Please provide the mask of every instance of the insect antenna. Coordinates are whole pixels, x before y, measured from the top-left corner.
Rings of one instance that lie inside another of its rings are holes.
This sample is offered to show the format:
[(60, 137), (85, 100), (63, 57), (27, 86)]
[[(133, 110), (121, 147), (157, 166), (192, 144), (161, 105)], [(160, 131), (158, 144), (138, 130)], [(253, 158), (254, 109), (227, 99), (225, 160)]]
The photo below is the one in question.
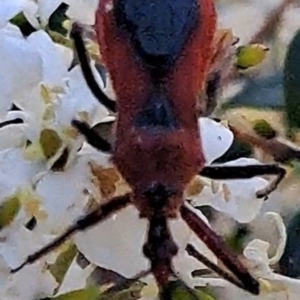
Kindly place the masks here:
[(101, 89), (98, 84), (93, 74), (90, 64), (90, 59), (87, 53), (87, 50), (84, 43), (82, 36), (83, 28), (79, 23), (75, 22), (72, 27), (70, 35), (74, 42), (74, 48), (77, 56), (79, 60), (81, 69), (86, 82), (88, 86), (98, 101), (103, 105), (109, 110), (115, 113), (116, 111), (116, 102), (108, 97)]

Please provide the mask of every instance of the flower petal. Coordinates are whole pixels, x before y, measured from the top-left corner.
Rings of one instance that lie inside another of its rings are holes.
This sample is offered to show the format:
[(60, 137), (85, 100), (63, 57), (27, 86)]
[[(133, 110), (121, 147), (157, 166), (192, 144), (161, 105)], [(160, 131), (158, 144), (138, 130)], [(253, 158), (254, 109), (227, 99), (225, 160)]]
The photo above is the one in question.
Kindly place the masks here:
[(280, 259), (285, 249), (285, 247), (287, 239), (287, 235), (283, 221), (280, 215), (276, 213), (272, 212), (269, 212), (265, 214), (265, 219), (271, 223), (271, 227), (276, 229), (278, 237), (276, 240), (278, 241), (277, 248), (277, 249), (273, 257), (269, 259), (269, 264), (272, 265), (276, 264)]
[(27, 2), (23, 10), (23, 13), (28, 22), (35, 28), (38, 29), (40, 26), (40, 24), (37, 13), (38, 9), (38, 4), (34, 1), (27, 1), (29, 0), (25, 1)]
[[(97, 111), (97, 116), (104, 118), (108, 115), (108, 110), (101, 105), (99, 103), (95, 98), (88, 87), (82, 74), (80, 67), (77, 66), (71, 70), (68, 75), (69, 77), (68, 84), (69, 88), (66, 94), (62, 96), (58, 105), (57, 110), (57, 118), (61, 125), (70, 125), (72, 119), (78, 117), (78, 114), (84, 112), (88, 114), (89, 119), (93, 117)], [(103, 82), (101, 81), (101, 77), (97, 73), (93, 65), (91, 65), (93, 70), (99, 86), (103, 86)]]
[(0, 4), (0, 29), (2, 29), (5, 25), (6, 27), (7, 22), (15, 16), (20, 12), (21, 12), (27, 1), (28, 0), (15, 0), (13, 1), (1, 1)]
[(61, 55), (61, 51), (58, 50), (55, 44), (51, 39), (42, 29), (38, 31), (33, 33), (27, 38), (28, 42), (31, 46), (37, 50), (41, 57), (43, 62), (43, 83), (48, 86), (52, 87), (61, 86), (62, 84), (62, 80), (67, 76), (68, 72), (68, 65), (69, 61), (65, 61), (63, 56)]
[(139, 219), (138, 212), (134, 207), (130, 206), (117, 213), (116, 215), (83, 233), (78, 233), (74, 238), (75, 243), (79, 251), (83, 253), (86, 258), (93, 263), (104, 268), (112, 270), (127, 277), (131, 277), (144, 270), (149, 268), (149, 261), (143, 256), (142, 247), (145, 241), (147, 229), (147, 221), (144, 219)]
[[(80, 252), (82, 252), (87, 259), (97, 265), (107, 269), (113, 270), (127, 277), (131, 277), (142, 271), (146, 270), (149, 266), (149, 261), (144, 256), (142, 252), (142, 247), (146, 240), (148, 225), (148, 221), (144, 219), (140, 219), (137, 209), (133, 206), (129, 206), (103, 222), (97, 226), (83, 233), (77, 234), (74, 238), (76, 244)], [(169, 222), (170, 229), (175, 241), (180, 249), (184, 249), (189, 238), (190, 231), (182, 219), (177, 219)]]
[(0, 151), (7, 148), (18, 148), (25, 145), (27, 139), (26, 138), (26, 134), (25, 134), (27, 125), (23, 124), (11, 124), (13, 125), (6, 126), (2, 128), (0, 128)]
[(89, 180), (88, 166), (81, 163), (75, 163), (64, 172), (52, 172), (42, 177), (37, 184), (36, 189), (37, 194), (39, 195), (41, 204), (40, 209), (47, 212), (47, 219), (37, 228), (43, 232), (49, 232), (49, 230), (56, 232), (71, 225), (75, 219), (83, 215), (85, 206), (88, 200), (88, 195), (85, 194), (85, 189), (89, 190), (90, 183)]
[(51, 15), (59, 6), (62, 2), (62, 0), (39, 0), (38, 3), (38, 13), (40, 20), (42, 24), (47, 24), (48, 22), (48, 20)]
[[(226, 213), (239, 222), (246, 223), (253, 220), (260, 210), (264, 200), (256, 197), (256, 193), (257, 191), (266, 187), (268, 183), (265, 179), (258, 177), (238, 180), (227, 180), (213, 181), (211, 186), (205, 186), (200, 194), (193, 199), (193, 205), (210, 205), (218, 210)], [(259, 164), (259, 162), (254, 159), (240, 158), (240, 159), (220, 165), (221, 166), (231, 165), (238, 166), (253, 164)]]
[(67, 16), (70, 18), (80, 22), (80, 23), (90, 25), (94, 25), (95, 21), (95, 12), (98, 5), (98, 1), (96, 0), (78, 0), (76, 1), (68, 0), (63, 1), (69, 5), (69, 9), (67, 11)]
[(42, 61), (38, 52), (23, 38), (22, 38), (8, 34), (8, 31), (0, 30), (0, 84), (1, 88), (0, 101), (0, 112), (3, 112), (11, 107), (11, 103), (17, 98), (23, 97), (39, 84), (42, 78)]
[(233, 134), (230, 130), (220, 123), (216, 122), (211, 119), (207, 118), (199, 118), (198, 123), (200, 130), (200, 137), (202, 142), (202, 146), (207, 165), (211, 163), (216, 159), (224, 154), (228, 150), (231, 145), (233, 141)]
[[(36, 263), (21, 270), (17, 274), (11, 275), (0, 266), (0, 276), (6, 274), (5, 282), (2, 282), (2, 286), (0, 294), (2, 299), (17, 300), (29, 300), (42, 298), (53, 294), (54, 290), (57, 286), (57, 284), (53, 277), (49, 272), (44, 270), (45, 260), (49, 262), (53, 261), (53, 256), (47, 256)], [(6, 231), (5, 241), (0, 243), (0, 253), (1, 261), (5, 262), (6, 268), (11, 267), (9, 268), (15, 267), (24, 261), (25, 258), (41, 247), (45, 243), (49, 242), (50, 237), (48, 236), (43, 237), (28, 230), (16, 222)], [(0, 233), (3, 237), (3, 232)]]
[(86, 281), (93, 271), (94, 271), (95, 267), (94, 265), (90, 265), (87, 267), (83, 269), (83, 268), (79, 266), (75, 258), (72, 263), (65, 276), (61, 286), (60, 286), (59, 290), (56, 295), (56, 296), (70, 292), (76, 290), (84, 289), (86, 287), (87, 283)]
[(42, 168), (41, 164), (31, 162), (24, 159), (22, 149), (6, 149), (1, 151), (0, 152), (0, 201), (3, 201), (7, 197), (12, 195), (19, 189), (23, 186), (29, 184), (35, 175), (39, 173)]

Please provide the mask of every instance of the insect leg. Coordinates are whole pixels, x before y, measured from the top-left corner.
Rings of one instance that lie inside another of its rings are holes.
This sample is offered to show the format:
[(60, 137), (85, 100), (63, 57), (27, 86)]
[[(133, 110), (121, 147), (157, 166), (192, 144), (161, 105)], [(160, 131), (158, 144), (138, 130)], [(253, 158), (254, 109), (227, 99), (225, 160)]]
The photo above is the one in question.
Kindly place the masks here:
[(263, 165), (255, 165), (233, 166), (207, 166), (202, 169), (199, 175), (209, 178), (217, 180), (242, 179), (246, 179), (251, 178), (256, 176), (271, 175), (276, 175), (276, 178), (264, 189), (260, 190), (255, 194), (259, 198), (267, 197), (272, 192), (276, 189), (279, 184), (283, 179), (286, 173), (285, 169), (281, 167), (276, 164), (265, 164)]
[(187, 224), (195, 233), (206, 245), (216, 256), (233, 275), (237, 278), (240, 283), (238, 286), (248, 291), (253, 294), (258, 295), (259, 293), (259, 282), (251, 276), (251, 275), (248, 271), (243, 265), (227, 248), (223, 240), (201, 219), (185, 204), (181, 208), (181, 215)]
[(56, 248), (58, 247), (78, 231), (82, 231), (106, 219), (114, 213), (127, 206), (131, 202), (130, 193), (122, 196), (111, 199), (108, 203), (99, 206), (91, 212), (84, 216), (80, 218), (63, 233), (51, 242), (36, 252), (28, 256), (26, 260), (17, 268), (11, 269), (11, 273), (14, 273), (20, 270), (25, 266), (33, 263)]
[(103, 152), (111, 152), (112, 148), (111, 144), (102, 138), (97, 132), (97, 131), (92, 128), (85, 122), (84, 122), (77, 120), (72, 120), (72, 124), (81, 134), (85, 136), (87, 143), (88, 143), (95, 148)]
[(14, 124), (21, 124), (25, 122), (20, 118), (15, 118), (17, 119), (8, 120), (0, 123), (0, 128), (2, 128), (9, 125)]
[(221, 277), (235, 285), (243, 289), (244, 289), (244, 286), (235, 276), (228, 272), (222, 269), (203, 255), (197, 251), (193, 245), (191, 244), (187, 244), (186, 249), (186, 251), (188, 254), (196, 259)]
[(94, 76), (90, 65), (89, 58), (82, 36), (82, 28), (79, 23), (74, 23), (72, 27), (71, 33), (70, 35), (74, 42), (74, 46), (77, 56), (79, 60), (82, 72), (86, 82), (88, 86), (92, 92), (99, 102), (103, 105), (109, 110), (116, 113), (116, 102), (108, 97), (101, 89), (96, 81)]
[(144, 255), (150, 260), (151, 264), (151, 270), (155, 277), (159, 287), (161, 288), (167, 283), (170, 276), (173, 272), (172, 267), (172, 258), (177, 254), (178, 250), (177, 246), (173, 240), (168, 226), (166, 217), (164, 216), (154, 214), (149, 221), (148, 238), (143, 248)]
[[(220, 88), (221, 74), (220, 70), (215, 72), (209, 75), (206, 81), (206, 86), (204, 92), (202, 96), (204, 99), (204, 101), (199, 101), (199, 103), (202, 109), (201, 112), (201, 117), (207, 117), (211, 115), (216, 107), (218, 103), (217, 102)], [(202, 102), (205, 106), (206, 107), (202, 107)]]

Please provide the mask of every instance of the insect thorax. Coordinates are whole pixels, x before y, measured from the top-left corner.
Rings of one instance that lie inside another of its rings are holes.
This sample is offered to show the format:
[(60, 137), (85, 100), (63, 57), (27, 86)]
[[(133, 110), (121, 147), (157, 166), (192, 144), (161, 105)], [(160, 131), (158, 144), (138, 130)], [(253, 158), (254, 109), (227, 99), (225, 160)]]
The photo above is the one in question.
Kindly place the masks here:
[(168, 69), (174, 65), (193, 29), (199, 20), (197, 19), (199, 15), (199, 5), (197, 0), (163, 0), (149, 0), (145, 1), (137, 0), (116, 0), (114, 6), (114, 14), (116, 23), (118, 27), (129, 35), (136, 52), (141, 59), (141, 61), (147, 65), (161, 70)]

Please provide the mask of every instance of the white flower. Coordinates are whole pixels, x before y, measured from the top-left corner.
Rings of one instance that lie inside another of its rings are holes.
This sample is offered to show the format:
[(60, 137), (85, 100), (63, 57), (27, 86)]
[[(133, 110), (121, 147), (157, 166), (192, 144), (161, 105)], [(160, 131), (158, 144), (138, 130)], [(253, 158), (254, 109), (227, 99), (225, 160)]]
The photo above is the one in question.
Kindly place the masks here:
[(59, 6), (63, 1), (61, 0), (38, 0), (37, 3), (38, 7), (37, 14), (41, 23), (42, 24), (46, 25), (48, 22), (49, 18), (52, 14)]
[(220, 157), (228, 150), (231, 145), (233, 141), (233, 133), (227, 128), (222, 124), (214, 121), (214, 120), (207, 118), (199, 118), (198, 123), (200, 131), (200, 137), (205, 158), (205, 163), (210, 164), (216, 159)]
[[(78, 65), (68, 73), (68, 88), (67, 93), (61, 96), (61, 97), (56, 110), (57, 118), (61, 124), (65, 125), (70, 124), (71, 120), (79, 114), (77, 113), (84, 112), (88, 113), (89, 120), (98, 122), (104, 119), (109, 114), (108, 110), (97, 101), (87, 86), (82, 74), (80, 67)], [(94, 65), (91, 64), (92, 69), (94, 72), (95, 77), (100, 87), (103, 87), (103, 83), (99, 74), (95, 69)]]
[(11, 300), (26, 300), (39, 299), (52, 294), (57, 286), (57, 283), (52, 275), (45, 268), (45, 262), (52, 263), (55, 255), (51, 255), (42, 259), (34, 265), (27, 268), (25, 268), (15, 275), (9, 274), (9, 269), (15, 267), (24, 261), (27, 256), (49, 242), (53, 237), (38, 235), (30, 231), (20, 224), (19, 220), (16, 220), (10, 227), (1, 231), (0, 254), (0, 275), (1, 279), (0, 298)]
[(5, 28), (0, 30), (0, 84), (1, 88), (0, 101), (0, 114), (4, 114), (11, 106), (12, 102), (16, 99), (20, 99), (30, 91), (38, 86), (42, 78), (42, 60), (38, 52), (33, 46), (29, 44), (27, 40), (23, 38), (17, 27), (12, 26), (8, 26)]
[(7, 22), (20, 12), (21, 12), (27, 0), (16, 0), (14, 1), (1, 1), (0, 4), (0, 29), (6, 26)]
[[(55, 280), (48, 270), (43, 270), (43, 266), (38, 265), (26, 270), (22, 270), (14, 276), (6, 279), (7, 281), (2, 288), (0, 292), (0, 296), (2, 299), (13, 300), (24, 300), (41, 299), (47, 296), (52, 294), (57, 286), (57, 284)], [(9, 277), (8, 273), (6, 276)]]
[(63, 1), (69, 5), (67, 12), (68, 17), (69, 17), (78, 21), (83, 24), (92, 25), (95, 23), (95, 12), (99, 2), (98, 0), (78, 0), (76, 1), (70, 0)]
[(61, 51), (61, 46), (54, 43), (53, 42), (47, 33), (42, 30), (40, 30), (33, 33), (27, 38), (27, 42), (38, 52), (42, 60), (43, 76), (42, 83), (48, 87), (51, 88), (59, 87), (63, 86), (63, 80), (67, 78), (68, 70), (69, 67), (73, 58), (72, 50), (64, 47), (64, 49), (69, 51)]
[[(259, 212), (265, 199), (256, 197), (256, 192), (266, 187), (269, 183), (261, 177), (255, 177), (250, 179), (230, 180), (212, 180), (205, 178), (200, 178), (203, 189), (199, 194), (191, 196), (192, 201), (192, 205), (197, 206), (209, 205), (220, 211), (224, 212), (239, 222), (246, 223), (252, 221)], [(200, 118), (199, 121), (200, 134), (204, 155), (206, 159), (206, 165), (210, 165), (215, 160), (226, 152), (232, 144), (233, 138), (232, 132), (222, 124), (206, 118)], [(244, 166), (254, 164), (262, 164), (255, 159), (240, 158), (240, 159), (217, 165), (218, 166)], [(211, 165), (216, 167), (216, 164)]]
[(41, 164), (33, 162), (26, 160), (23, 156), (22, 150), (18, 149), (7, 149), (0, 151), (0, 203), (6, 198), (16, 193), (18, 189), (22, 189), (22, 186), (26, 186), (30, 184), (35, 175), (40, 172), (42, 168)]
[(0, 4), (0, 29), (6, 25), (8, 21), (14, 17), (18, 14), (22, 12), (28, 21), (33, 27), (38, 28), (47, 24), (49, 19), (52, 14), (58, 7), (63, 1), (61, 0), (40, 0), (36, 1), (28, 0), (15, 0), (13, 1), (1, 1)]
[[(260, 177), (249, 178), (251, 179), (229, 180), (207, 181), (201, 193), (193, 198), (192, 204), (195, 206), (209, 205), (220, 211), (227, 213), (229, 216), (242, 223), (247, 223), (253, 220), (260, 210), (264, 202), (264, 198), (256, 198), (256, 192), (266, 187), (268, 183), (266, 180)], [(254, 159), (241, 158), (237, 160), (222, 164), (221, 166), (242, 166), (254, 164), (260, 164), (260, 162)]]
[(75, 163), (75, 164), (71, 166), (64, 172), (56, 172), (47, 174), (40, 179), (36, 184), (36, 192), (40, 200), (40, 209), (46, 212), (47, 217), (43, 223), (37, 229), (47, 232), (60, 232), (71, 224), (75, 219), (84, 214), (84, 208), (90, 198), (85, 193), (85, 191), (91, 183), (87, 182), (89, 178), (87, 172), (88, 172), (86, 164)]
[(281, 257), (286, 240), (286, 235), (284, 225), (280, 216), (275, 213), (268, 213), (264, 216), (275, 225), (280, 236), (279, 239), (280, 243), (274, 256), (269, 258), (268, 253), (269, 243), (262, 240), (256, 239), (250, 242), (244, 250), (244, 255), (247, 259), (247, 264), (249, 269), (253, 276), (259, 280), (260, 284), (260, 296), (253, 296), (249, 293), (243, 291), (228, 283), (225, 284), (224, 288), (216, 288), (217, 294), (222, 300), (238, 300), (242, 299), (249, 300), (278, 300), (295, 300), (299, 299), (300, 281), (274, 273), (273, 272), (269, 265), (275, 265)]
[[(19, 148), (25, 145), (26, 141), (26, 136), (25, 134), (27, 125), (25, 124), (17, 123), (19, 124), (12, 124), (9, 126), (4, 126), (0, 128), (0, 151), (5, 149), (8, 148)], [(13, 120), (20, 119), (24, 121), (26, 117), (25, 113), (21, 111), (11, 111), (2, 119), (1, 117), (0, 119), (0, 123)]]
[(72, 19), (74, 19), (84, 24), (93, 25), (95, 21), (95, 12), (99, 2), (98, 0), (79, 0), (75, 1), (67, 0), (64, 1), (60, 0), (39, 0), (35, 1), (31, 0), (20, 0), (6, 1), (2, 0), (4, 1), (0, 1), (0, 29), (6, 25), (9, 21), (18, 14), (22, 12), (28, 21), (34, 28), (38, 29), (46, 26), (48, 22), (50, 17), (55, 11), (59, 6), (63, 2), (69, 5), (67, 12), (67, 16)]
[[(27, 256), (50, 241), (48, 235), (54, 232), (58, 234), (75, 219), (84, 213), (84, 208), (92, 196), (99, 201), (99, 192), (93, 184), (89, 164), (92, 157), (103, 166), (107, 163), (107, 159), (96, 158), (88, 152), (85, 156), (83, 151), (77, 154), (83, 140), (71, 127), (71, 120), (80, 117), (84, 119), (99, 122), (101, 118), (108, 115), (108, 111), (99, 104), (87, 87), (79, 67), (68, 70), (73, 56), (72, 50), (54, 43), (44, 31), (40, 30), (24, 38), (17, 27), (8, 24), (0, 30), (0, 57), (4, 57), (0, 63), (1, 86), (0, 109), (2, 122), (19, 118), (23, 120), (23, 124), (11, 124), (0, 129), (0, 171), (0, 203), (5, 202), (9, 197), (16, 196), (20, 198), (21, 208), (14, 222), (1, 231), (4, 240), (0, 242), (0, 256), (3, 260), (3, 269), (0, 265), (0, 277), (6, 280), (1, 282), (0, 298), (29, 300), (41, 298), (52, 295), (58, 284), (45, 268), (45, 259), (48, 263), (52, 255), (48, 255), (35, 264), (28, 266), (15, 275), (8, 276), (8, 268), (15, 267), (24, 261)], [(47, 141), (46, 149), (43, 150), (41, 137), (46, 128), (56, 134), (61, 145), (61, 150), (56, 150), (53, 157), (47, 157), (44, 152), (53, 146), (53, 141)], [(53, 173), (50, 169), (64, 147), (68, 147), (69, 151), (68, 161), (63, 171)], [(31, 216), (36, 216), (37, 225), (32, 233), (24, 227)], [(7, 112), (14, 102), (22, 111)], [(97, 156), (98, 152), (93, 149), (93, 153)]]
[(75, 257), (69, 268), (59, 289), (56, 295), (60, 295), (77, 290), (83, 289), (86, 287), (88, 278), (95, 269), (95, 265), (91, 264), (85, 268), (80, 267), (76, 261)]
[[(146, 240), (147, 236), (148, 221), (144, 219), (140, 219), (137, 209), (132, 205), (118, 212), (112, 217), (98, 225), (84, 232), (77, 234), (74, 238), (75, 243), (79, 250), (84, 254), (87, 259), (96, 265), (112, 270), (129, 278), (149, 268), (149, 260), (142, 254), (142, 247)], [(212, 260), (217, 260), (200, 239), (190, 230), (182, 219), (178, 219), (169, 221), (170, 230), (173, 236), (175, 242), (179, 248), (179, 253), (173, 260), (175, 270), (189, 285), (194, 281), (190, 273), (197, 269), (206, 268), (193, 258), (188, 256), (185, 250), (187, 243), (191, 243), (196, 247), (199, 252), (204, 253)], [(201, 212), (188, 205), (194, 212), (207, 223), (208, 222)]]

